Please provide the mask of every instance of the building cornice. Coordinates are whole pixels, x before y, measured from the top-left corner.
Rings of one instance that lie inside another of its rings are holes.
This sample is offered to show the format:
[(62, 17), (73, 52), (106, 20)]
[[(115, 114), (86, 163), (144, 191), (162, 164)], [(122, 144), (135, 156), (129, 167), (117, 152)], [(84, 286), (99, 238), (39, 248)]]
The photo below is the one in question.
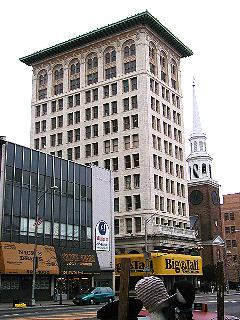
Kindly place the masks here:
[(220, 185), (217, 181), (213, 180), (211, 180), (208, 178), (206, 179), (196, 179), (196, 181), (192, 181), (192, 180), (187, 183), (188, 187), (196, 187), (204, 185), (208, 185), (218, 188), (220, 187)]
[(81, 47), (85, 45), (116, 34), (137, 26), (147, 26), (153, 31), (160, 37), (168, 43), (179, 53), (181, 57), (186, 57), (190, 56), (194, 53), (185, 45), (165, 27), (154, 17), (147, 11), (145, 11), (117, 22), (100, 28), (90, 32), (42, 50), (36, 52), (27, 56), (20, 58), (20, 61), (30, 66), (36, 63), (44, 60), (64, 52), (77, 48)]

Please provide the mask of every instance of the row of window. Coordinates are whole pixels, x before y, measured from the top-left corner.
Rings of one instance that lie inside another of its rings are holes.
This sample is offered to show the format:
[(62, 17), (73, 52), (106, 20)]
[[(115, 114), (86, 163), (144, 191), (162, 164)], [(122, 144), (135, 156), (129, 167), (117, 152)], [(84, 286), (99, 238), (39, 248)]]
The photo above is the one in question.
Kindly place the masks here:
[[(166, 178), (165, 181), (165, 191), (174, 195), (176, 193), (178, 196), (185, 197), (185, 186), (182, 184), (178, 182), (177, 183), (174, 181), (170, 179)], [(163, 191), (164, 189), (164, 178), (161, 176), (154, 174), (154, 189), (157, 189)], [(176, 186), (176, 191), (175, 189)]]
[[(170, 90), (163, 86), (161, 86), (161, 94), (160, 91), (160, 87), (159, 82), (151, 78), (150, 79), (150, 91), (156, 94), (157, 95), (161, 95), (162, 99), (166, 100), (167, 102), (172, 103), (175, 107), (180, 108), (180, 97), (174, 93), (170, 93)], [(158, 112), (158, 99), (155, 99), (156, 100), (151, 100), (151, 106), (154, 111)], [(152, 98), (154, 99), (153, 97)]]
[[(176, 201), (172, 199), (168, 199), (167, 197), (166, 202), (166, 211), (169, 213), (175, 214), (177, 213), (179, 215), (186, 216), (186, 204), (179, 201)], [(165, 205), (164, 197), (163, 196), (155, 195), (155, 209), (158, 210), (164, 211)]]
[[(142, 218), (140, 217), (136, 217), (132, 218), (125, 218), (124, 221), (125, 226), (124, 227), (124, 234), (127, 233), (131, 233), (129, 234), (135, 233), (139, 233), (143, 231), (144, 229), (142, 225)], [(187, 223), (179, 222), (172, 220), (169, 219), (166, 224), (165, 219), (163, 218), (156, 217), (156, 225), (165, 225), (167, 224), (170, 227), (177, 227), (186, 229), (187, 227)], [(121, 234), (120, 233), (120, 219), (115, 219), (114, 222), (114, 231), (115, 235)]]
[[(158, 170), (163, 171), (163, 161), (161, 156), (156, 156), (158, 155), (153, 154), (153, 167)], [(167, 159), (165, 159), (164, 162), (164, 166), (165, 172), (170, 174), (173, 175), (174, 175), (174, 163), (171, 161)], [(184, 169), (182, 165), (176, 164), (175, 165), (175, 175), (180, 178), (183, 179), (184, 179)]]

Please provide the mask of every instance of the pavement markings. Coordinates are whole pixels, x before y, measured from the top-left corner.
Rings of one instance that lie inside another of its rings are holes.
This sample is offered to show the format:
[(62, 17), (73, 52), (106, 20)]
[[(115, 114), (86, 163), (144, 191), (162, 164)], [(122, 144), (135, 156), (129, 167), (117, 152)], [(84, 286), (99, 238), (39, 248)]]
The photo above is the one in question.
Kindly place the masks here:
[(71, 313), (67, 313), (59, 315), (60, 314), (52, 315), (43, 315), (35, 317), (30, 317), (16, 318), (19, 320), (27, 320), (25, 319), (32, 320), (44, 320), (42, 319), (51, 320), (79, 320), (83, 319), (92, 318), (96, 317), (96, 311), (94, 312), (80, 312), (82, 313), (77, 312)]

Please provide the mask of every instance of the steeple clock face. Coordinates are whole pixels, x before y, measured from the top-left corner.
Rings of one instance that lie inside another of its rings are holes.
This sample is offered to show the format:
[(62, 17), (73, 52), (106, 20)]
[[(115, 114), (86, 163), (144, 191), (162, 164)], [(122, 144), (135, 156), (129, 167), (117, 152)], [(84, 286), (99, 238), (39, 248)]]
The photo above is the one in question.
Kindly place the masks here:
[(203, 200), (203, 195), (201, 191), (197, 190), (194, 190), (190, 193), (189, 198), (189, 202), (190, 200), (191, 204), (195, 205), (199, 205)]

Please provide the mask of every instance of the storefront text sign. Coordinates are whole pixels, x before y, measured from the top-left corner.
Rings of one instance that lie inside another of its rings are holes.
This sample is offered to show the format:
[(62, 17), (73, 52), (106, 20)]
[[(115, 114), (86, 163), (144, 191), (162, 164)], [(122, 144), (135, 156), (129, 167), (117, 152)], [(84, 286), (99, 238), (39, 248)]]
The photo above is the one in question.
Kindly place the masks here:
[(96, 226), (96, 251), (110, 251), (110, 236), (109, 227), (107, 223), (104, 221), (102, 220), (98, 222)]
[[(33, 260), (34, 244), (15, 243), (7, 242), (0, 242), (0, 273), (5, 274), (32, 274), (33, 266)], [(54, 247), (48, 246), (38, 245), (37, 250), (37, 257), (38, 263), (37, 270), (37, 274), (58, 274), (59, 272), (57, 261), (56, 254)]]
[[(193, 276), (202, 275), (202, 260), (200, 256), (195, 256), (178, 254), (156, 253), (152, 253), (149, 260), (150, 268), (150, 272), (155, 275), (180, 275)], [(120, 275), (121, 267), (121, 258), (129, 257), (131, 262), (130, 269), (130, 276), (144, 276), (145, 272), (145, 265), (146, 261), (143, 254), (130, 254), (128, 255), (116, 255), (116, 262), (115, 269), (116, 275)]]

